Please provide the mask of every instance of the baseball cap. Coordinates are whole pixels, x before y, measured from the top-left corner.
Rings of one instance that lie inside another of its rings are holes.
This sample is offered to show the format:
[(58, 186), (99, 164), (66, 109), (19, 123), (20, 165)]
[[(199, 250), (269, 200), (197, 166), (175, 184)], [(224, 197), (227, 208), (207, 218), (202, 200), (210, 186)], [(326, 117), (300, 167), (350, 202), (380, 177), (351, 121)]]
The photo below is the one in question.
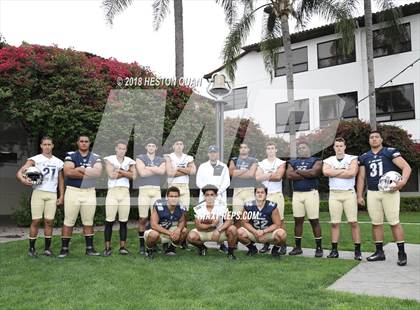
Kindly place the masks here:
[(211, 145), (212, 146), (209, 146), (208, 150), (209, 154), (211, 152), (219, 152), (219, 150), (217, 146), (213, 145)]

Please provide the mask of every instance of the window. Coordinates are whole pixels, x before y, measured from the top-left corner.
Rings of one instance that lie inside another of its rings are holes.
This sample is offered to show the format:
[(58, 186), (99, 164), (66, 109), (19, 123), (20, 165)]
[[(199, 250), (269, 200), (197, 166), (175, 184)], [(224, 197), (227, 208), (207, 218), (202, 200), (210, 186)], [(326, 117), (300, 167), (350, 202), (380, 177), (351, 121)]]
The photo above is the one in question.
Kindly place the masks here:
[[(295, 100), (295, 116), (296, 130), (299, 131), (305, 130), (309, 130), (309, 99), (305, 99), (301, 100)], [(276, 103), (276, 133), (286, 133), (290, 131), (289, 124), (289, 105), (286, 101), (282, 103)]]
[(230, 94), (223, 100), (228, 103), (225, 106), (225, 111), (228, 111), (242, 109), (247, 108), (247, 87), (243, 87), (241, 88), (237, 88), (232, 90), (231, 94)]
[(350, 119), (355, 119), (358, 117), (357, 110), (357, 103), (358, 99), (357, 92), (350, 92), (336, 95), (324, 96), (319, 98), (320, 124), (321, 127), (325, 127), (329, 125), (331, 121), (343, 119), (352, 120)]
[[(373, 53), (374, 57), (379, 57), (384, 56), (411, 51), (411, 44), (410, 23), (402, 24), (401, 30), (402, 34), (400, 33), (394, 34), (391, 27), (380, 29), (373, 31)], [(395, 39), (397, 37), (400, 39)]]
[(377, 122), (413, 119), (415, 118), (414, 88), (414, 84), (405, 84), (401, 85), (376, 89), (376, 108)]
[[(308, 58), (307, 47), (301, 47), (303, 48), (293, 49), (292, 51), (293, 73), (303, 72), (308, 70)], [(276, 64), (275, 75), (276, 77), (286, 75), (286, 63), (285, 54), (286, 53), (282, 52), (276, 54)]]
[(356, 60), (355, 50), (353, 49), (352, 53), (347, 55), (342, 49), (342, 39), (338, 39), (330, 41), (325, 42), (317, 44), (318, 54), (318, 68), (322, 68), (353, 62)]

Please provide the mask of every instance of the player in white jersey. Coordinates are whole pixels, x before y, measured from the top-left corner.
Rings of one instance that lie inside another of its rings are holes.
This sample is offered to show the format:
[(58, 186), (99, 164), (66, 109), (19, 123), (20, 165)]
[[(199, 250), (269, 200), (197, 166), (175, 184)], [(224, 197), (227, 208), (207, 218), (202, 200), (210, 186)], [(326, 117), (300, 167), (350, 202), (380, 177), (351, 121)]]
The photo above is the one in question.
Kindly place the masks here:
[[(276, 203), (280, 214), (281, 224), (281, 228), (285, 230), (284, 219), (284, 198), (282, 192), (282, 179), (285, 173), (286, 167), (286, 162), (276, 157), (277, 149), (274, 142), (268, 142), (266, 145), (266, 150), (267, 158), (258, 163), (258, 167), (256, 173), (256, 180), (263, 183), (267, 189), (268, 193), (266, 199)], [(263, 248), (258, 252), (264, 253), (269, 251), (270, 247), (270, 243), (265, 243)], [(285, 256), (287, 248), (285, 243), (281, 247), (279, 253)]]
[(324, 175), (329, 177), (329, 186), (330, 190), (329, 197), (329, 209), (331, 220), (331, 235), (332, 249), (327, 258), (339, 258), (338, 247), (338, 243), (340, 231), (340, 226), (343, 210), (345, 214), (352, 231), (352, 236), (355, 247), (354, 254), (354, 259), (358, 260), (362, 260), (360, 242), (361, 242), (360, 233), (360, 229), (357, 220), (357, 201), (355, 189), (355, 177), (358, 171), (357, 156), (350, 155), (345, 153), (346, 145), (344, 138), (339, 137), (334, 140), (334, 146), (335, 155), (324, 160), (324, 164), (322, 170)]
[[(32, 221), (29, 236), (29, 241), (30, 245), (28, 254), (32, 257), (36, 257), (35, 243), (38, 235), (38, 231), (40, 222), (44, 217), (44, 230), (45, 244), (44, 255), (48, 256), (52, 256), (51, 245), (51, 241), (53, 230), (53, 224), (57, 206), (63, 205), (64, 197), (64, 191), (63, 162), (52, 154), (54, 146), (52, 138), (48, 137), (42, 137), (40, 146), (42, 153), (28, 159), (24, 165), (17, 172), (17, 179), (24, 185), (33, 187), (33, 191), (31, 199), (31, 207)], [(43, 178), (42, 183), (38, 185), (33, 185), (31, 181), (26, 177), (25, 172), (31, 165), (37, 168), (42, 172)], [(59, 189), (59, 195), (57, 199), (57, 186)]]
[(127, 149), (127, 142), (123, 140), (118, 140), (116, 143), (115, 150), (116, 154), (104, 158), (106, 165), (106, 171), (108, 175), (108, 190), (106, 200), (106, 217), (104, 234), (105, 238), (105, 245), (104, 256), (110, 256), (112, 252), (111, 247), (112, 228), (116, 218), (116, 214), (118, 213), (120, 242), (119, 254), (126, 255), (129, 253), (125, 246), (127, 235), (127, 225), (130, 209), (130, 196), (129, 189), (130, 185), (129, 180), (133, 180), (136, 175), (135, 168), (136, 162), (129, 157), (125, 156)]

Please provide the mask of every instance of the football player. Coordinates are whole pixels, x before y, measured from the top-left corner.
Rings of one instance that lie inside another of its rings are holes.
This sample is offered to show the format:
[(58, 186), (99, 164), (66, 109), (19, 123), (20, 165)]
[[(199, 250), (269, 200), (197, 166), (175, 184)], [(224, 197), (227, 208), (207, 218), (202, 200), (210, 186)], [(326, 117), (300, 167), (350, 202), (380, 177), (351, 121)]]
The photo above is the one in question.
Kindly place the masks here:
[[(29, 158), (23, 166), (18, 171), (16, 175), (18, 180), (24, 185), (29, 186), (33, 188), (31, 199), (31, 210), (32, 220), (29, 235), (29, 248), (28, 255), (32, 257), (37, 257), (35, 243), (38, 235), (38, 231), (41, 220), (44, 218), (44, 236), (45, 240), (44, 255), (48, 256), (52, 256), (51, 245), (51, 240), (53, 232), (53, 224), (57, 206), (63, 205), (64, 199), (64, 191), (63, 162), (52, 154), (54, 146), (52, 138), (46, 136), (41, 139), (40, 147), (43, 153)], [(35, 185), (32, 182), (25, 174), (26, 170), (31, 167), (37, 167), (41, 172), (42, 183)], [(57, 185), (59, 190), (59, 195), (57, 199)]]
[(346, 147), (346, 143), (343, 138), (339, 137), (335, 139), (333, 147), (336, 154), (324, 160), (322, 170), (324, 175), (329, 177), (329, 209), (331, 221), (331, 235), (332, 249), (327, 258), (339, 258), (338, 247), (338, 243), (340, 231), (340, 226), (343, 210), (346, 216), (348, 222), (351, 228), (353, 240), (355, 246), (354, 255), (354, 259), (358, 260), (362, 259), (361, 253), (360, 236), (360, 229), (357, 220), (357, 202), (355, 190), (355, 178), (358, 171), (357, 156), (350, 155), (345, 153)]
[(144, 235), (145, 237), (147, 250), (146, 257), (150, 259), (154, 259), (154, 248), (158, 243), (169, 244), (164, 254), (171, 256), (176, 255), (176, 247), (184, 242), (188, 233), (186, 226), (186, 209), (183, 205), (179, 203), (180, 197), (180, 190), (176, 187), (171, 186), (167, 190), (166, 199), (159, 199), (154, 203), (150, 221), (150, 229), (146, 230)]
[[(285, 173), (286, 169), (286, 162), (276, 157), (277, 153), (277, 149), (274, 142), (267, 142), (266, 146), (266, 150), (267, 158), (262, 161), (258, 163), (258, 167), (256, 173), (256, 180), (264, 184), (268, 191), (267, 200), (277, 203), (277, 208), (280, 214), (281, 222), (281, 228), (285, 229), (284, 220), (284, 198), (282, 192), (282, 179)], [(285, 255), (287, 250), (286, 243), (280, 247), (280, 254)], [(263, 248), (259, 250), (262, 253), (269, 251), (269, 243), (265, 243)]]
[(292, 180), (293, 188), (292, 206), (295, 223), (295, 246), (288, 255), (298, 255), (302, 254), (301, 241), (302, 236), (304, 219), (306, 214), (312, 227), (313, 232), (316, 244), (315, 257), (323, 257), (321, 227), (319, 221), (319, 195), (318, 191), (319, 181), (319, 177), (321, 173), (322, 167), (321, 159), (310, 155), (310, 146), (305, 142), (298, 143), (298, 158), (289, 161), (289, 165), (287, 169), (287, 177)]
[(215, 203), (217, 198), (218, 188), (213, 185), (206, 185), (201, 189), (206, 200), (194, 208), (195, 216), (195, 228), (191, 230), (188, 236), (188, 241), (198, 248), (198, 254), (201, 256), (205, 256), (207, 252), (207, 248), (204, 243), (207, 241), (223, 242), (227, 240), (228, 244), (228, 251), (227, 255), (230, 260), (235, 260), (234, 250), (237, 242), (237, 229), (232, 220), (229, 216), (227, 207), (223, 204), (219, 204)]
[(145, 144), (146, 154), (138, 155), (136, 161), (136, 166), (139, 177), (137, 180), (137, 185), (139, 189), (138, 203), (139, 217), (138, 225), (139, 247), (139, 254), (145, 254), (145, 246), (144, 233), (146, 229), (149, 213), (155, 201), (161, 198), (161, 190), (160, 188), (162, 175), (164, 175), (166, 171), (165, 165), (165, 161), (162, 156), (157, 155), (158, 143), (155, 138), (149, 138)]
[[(199, 199), (199, 203), (204, 202), (205, 198), (202, 190), (206, 185), (212, 185), (218, 188), (218, 194), (216, 199), (215, 204), (220, 204), (226, 207), (227, 205), (227, 194), (226, 192), (230, 184), (230, 179), (228, 166), (219, 160), (219, 150), (217, 146), (211, 145), (208, 149), (208, 156), (209, 160), (201, 164), (198, 169), (196, 177), (196, 184), (200, 191)], [(221, 242), (219, 250), (224, 253), (227, 253), (227, 248), (223, 242)]]
[(79, 135), (77, 142), (78, 150), (74, 152), (68, 152), (65, 157), (64, 168), (63, 168), (66, 179), (66, 188), (64, 200), (64, 224), (62, 230), (62, 244), (60, 253), (58, 257), (61, 258), (67, 257), (69, 252), (69, 245), (77, 218), (80, 212), (86, 244), (86, 255), (91, 256), (98, 256), (101, 254), (95, 250), (93, 244), (94, 232), (93, 223), (96, 207), (96, 194), (95, 190), (96, 180), (101, 174), (102, 170), (102, 164), (99, 155), (89, 151), (90, 141), (89, 136), (83, 135)]
[(250, 256), (257, 254), (259, 252), (254, 242), (266, 243), (270, 243), (274, 244), (270, 254), (274, 257), (280, 257), (279, 248), (286, 243), (286, 231), (281, 228), (281, 224), (280, 213), (275, 202), (267, 201), (267, 188), (262, 184), (257, 184), (255, 188), (255, 200), (247, 202), (244, 207), (244, 211), (241, 218), (243, 227), (238, 229), (238, 237), (240, 242), (247, 246), (248, 250), (247, 255)]
[(127, 142), (123, 140), (117, 140), (115, 147), (115, 155), (108, 156), (104, 158), (106, 171), (108, 176), (108, 190), (105, 202), (106, 206), (106, 215), (104, 235), (105, 239), (105, 249), (103, 255), (106, 256), (110, 256), (112, 252), (111, 247), (112, 228), (118, 212), (120, 244), (119, 254), (126, 255), (129, 253), (125, 246), (127, 235), (127, 225), (130, 209), (130, 196), (129, 189), (130, 185), (129, 180), (133, 180), (136, 176), (135, 167), (135, 161), (129, 157), (125, 156), (127, 149)]
[[(404, 234), (403, 229), (399, 222), (400, 195), (399, 190), (405, 186), (411, 174), (411, 168), (397, 149), (389, 147), (382, 147), (383, 139), (381, 133), (377, 131), (372, 131), (369, 135), (369, 142), (371, 149), (359, 157), (359, 173), (357, 179), (357, 199), (359, 204), (365, 205), (364, 195), (365, 177), (367, 177), (367, 208), (372, 224), (372, 230), (376, 248), (376, 252), (367, 258), (368, 261), (381, 261), (385, 260), (385, 255), (383, 249), (383, 240), (384, 236), (383, 225), (384, 214), (391, 227), (393, 236), (398, 248), (398, 258), (397, 265), (402, 266), (407, 265), (407, 257), (404, 247)], [(390, 171), (397, 171), (402, 170), (402, 178), (390, 192), (378, 191), (378, 184), (381, 176)]]

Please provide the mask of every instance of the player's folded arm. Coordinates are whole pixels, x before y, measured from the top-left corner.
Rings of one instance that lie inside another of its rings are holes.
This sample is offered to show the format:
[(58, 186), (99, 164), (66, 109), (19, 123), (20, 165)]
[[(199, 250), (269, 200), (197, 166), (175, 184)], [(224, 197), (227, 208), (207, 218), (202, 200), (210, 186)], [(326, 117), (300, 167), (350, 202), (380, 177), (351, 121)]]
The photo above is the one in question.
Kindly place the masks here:
[(102, 172), (102, 166), (101, 162), (97, 161), (91, 168), (89, 167), (85, 169), (85, 177), (91, 178), (95, 178), (101, 176)]
[(298, 180), (302, 180), (305, 178), (297, 173), (292, 166), (293, 165), (289, 165), (287, 169), (286, 174), (288, 179), (296, 181)]
[(281, 164), (277, 169), (271, 176), (268, 181), (277, 182), (281, 181), (285, 173), (285, 164)]
[(319, 160), (317, 160), (311, 169), (304, 170), (300, 170), (296, 171), (298, 174), (306, 178), (314, 178), (320, 175), (322, 170), (322, 162)]
[(69, 177), (75, 179), (83, 179), (84, 177), (84, 173), (76, 168), (75, 164), (73, 161), (67, 160), (64, 163), (63, 172), (64, 170), (64, 175), (65, 177)]

